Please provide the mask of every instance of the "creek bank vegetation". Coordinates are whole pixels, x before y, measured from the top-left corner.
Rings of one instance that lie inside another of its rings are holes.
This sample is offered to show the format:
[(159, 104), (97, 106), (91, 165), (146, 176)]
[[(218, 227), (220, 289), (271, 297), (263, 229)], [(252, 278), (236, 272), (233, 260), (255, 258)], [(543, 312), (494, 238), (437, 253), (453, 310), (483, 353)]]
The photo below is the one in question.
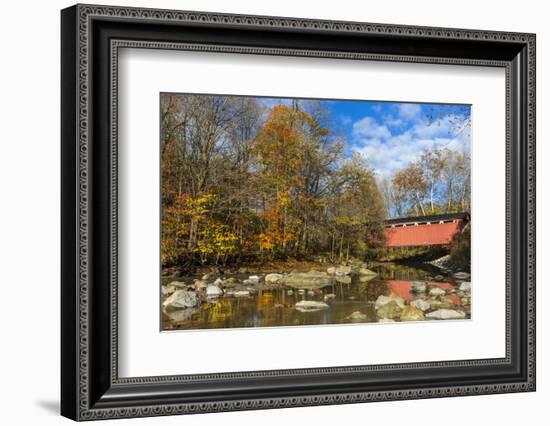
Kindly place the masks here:
[[(363, 155), (346, 151), (346, 141), (321, 101), (294, 101), (269, 107), (257, 98), (222, 96), (161, 94), (161, 141), (162, 211), (161, 259), (165, 275), (189, 274), (208, 268), (237, 268), (248, 265), (295, 261), (299, 262), (346, 263), (351, 258), (388, 261), (426, 256), (431, 260), (436, 258), (437, 249), (412, 248), (413, 253), (390, 254), (384, 248), (384, 220), (389, 217), (411, 216), (470, 211), (470, 154), (445, 147), (429, 149), (392, 176), (377, 176)], [(464, 269), (469, 266), (469, 245), (457, 240), (453, 245), (458, 247), (455, 264)]]
[(339, 262), (364, 254), (368, 247), (380, 247), (383, 243), (384, 204), (376, 182), (374, 172), (360, 155), (345, 157), (343, 140), (331, 129), (327, 112), (315, 101), (276, 106), (269, 110), (254, 98), (218, 96), (191, 96), (163, 95), (161, 99), (162, 220), (162, 266), (191, 271), (202, 265), (224, 266), (289, 259), (309, 259), (321, 253), (331, 262)]

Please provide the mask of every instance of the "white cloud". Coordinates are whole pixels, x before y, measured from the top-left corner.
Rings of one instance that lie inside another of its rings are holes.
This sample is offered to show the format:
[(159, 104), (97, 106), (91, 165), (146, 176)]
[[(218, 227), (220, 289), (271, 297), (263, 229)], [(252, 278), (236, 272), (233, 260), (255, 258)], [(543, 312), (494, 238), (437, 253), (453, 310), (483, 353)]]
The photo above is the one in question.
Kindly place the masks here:
[(341, 116), (341, 121), (344, 126), (348, 126), (351, 125), (352, 121), (351, 117), (347, 116)]
[(353, 125), (353, 133), (354, 137), (359, 138), (371, 138), (386, 139), (391, 137), (391, 133), (387, 126), (379, 124), (378, 122), (371, 117), (367, 117), (355, 122)]
[(420, 105), (416, 104), (411, 104), (403, 103), (405, 104), (400, 104), (398, 107), (398, 114), (401, 119), (407, 120), (411, 120), (415, 118), (421, 113), (421, 109)]
[(385, 116), (384, 119), (384, 124), (389, 127), (400, 127), (404, 125), (404, 123), (402, 119), (396, 118), (392, 116)]
[(407, 130), (399, 134), (392, 135), (385, 125), (381, 125), (368, 116), (354, 124), (354, 137), (352, 145), (352, 150), (365, 156), (371, 166), (379, 176), (390, 176), (404, 168), (411, 162), (416, 160), (425, 150), (444, 147), (460, 151), (469, 151), (469, 134), (466, 130), (454, 136), (449, 120), (441, 120), (439, 125), (423, 122), (419, 119)]

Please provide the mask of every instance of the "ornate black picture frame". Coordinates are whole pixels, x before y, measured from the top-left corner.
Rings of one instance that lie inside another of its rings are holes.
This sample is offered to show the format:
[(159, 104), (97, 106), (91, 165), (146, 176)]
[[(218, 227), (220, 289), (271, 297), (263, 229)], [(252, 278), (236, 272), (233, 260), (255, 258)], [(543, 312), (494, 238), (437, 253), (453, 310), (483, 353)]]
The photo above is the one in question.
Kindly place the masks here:
[[(535, 35), (517, 33), (220, 14), (86, 5), (76, 5), (61, 12), (62, 88), (62, 149), (62, 278), (61, 299), (62, 339), (61, 414), (75, 420), (86, 420), (377, 401), (529, 391), (535, 391)], [(328, 366), (322, 368), (176, 376), (122, 378), (118, 377), (117, 336), (117, 54), (120, 47), (172, 49), (365, 60), (502, 67), (506, 72), (506, 193), (506, 354), (505, 358), (421, 363), (354, 366)]]

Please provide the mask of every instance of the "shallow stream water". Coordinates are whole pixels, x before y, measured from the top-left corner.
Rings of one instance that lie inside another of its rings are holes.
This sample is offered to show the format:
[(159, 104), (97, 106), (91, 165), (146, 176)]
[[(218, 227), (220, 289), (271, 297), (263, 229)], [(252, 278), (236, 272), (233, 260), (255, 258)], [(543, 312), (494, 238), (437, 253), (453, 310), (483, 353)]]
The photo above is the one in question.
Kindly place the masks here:
[[(464, 310), (469, 319), (469, 307), (462, 306), (461, 298), (452, 291), (458, 287), (452, 275), (442, 277), (434, 278), (442, 272), (429, 265), (409, 266), (394, 264), (381, 264), (370, 268), (379, 275), (367, 281), (365, 277), (353, 274), (351, 284), (342, 284), (338, 283), (313, 291), (298, 291), (288, 287), (273, 289), (261, 289), (260, 285), (257, 292), (246, 297), (223, 296), (210, 300), (196, 308), (191, 308), (162, 313), (162, 330), (206, 329), (311, 325), (338, 324), (357, 322), (379, 322), (373, 305), (380, 295), (391, 296), (399, 296), (409, 303), (418, 297), (426, 299), (426, 295), (416, 295), (411, 291), (412, 281), (426, 281), (431, 287), (436, 286), (452, 293), (445, 296), (446, 303), (451, 303), (454, 308)], [(316, 311), (301, 312), (295, 308), (296, 303), (303, 300), (325, 302), (329, 303), (329, 308)], [(245, 275), (233, 274), (232, 277), (242, 280), (251, 275), (265, 276), (265, 274), (251, 272)], [(356, 312), (363, 314), (359, 320), (349, 317)], [(163, 284), (170, 280), (163, 277)]]

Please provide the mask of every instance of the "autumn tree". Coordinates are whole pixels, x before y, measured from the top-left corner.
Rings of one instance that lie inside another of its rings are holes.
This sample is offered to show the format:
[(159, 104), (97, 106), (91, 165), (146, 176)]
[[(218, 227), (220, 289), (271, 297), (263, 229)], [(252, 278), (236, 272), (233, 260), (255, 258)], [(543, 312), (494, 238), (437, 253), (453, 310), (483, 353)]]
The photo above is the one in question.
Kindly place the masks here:
[(334, 182), (334, 195), (331, 201), (331, 207), (333, 218), (331, 222), (332, 237), (330, 246), (333, 259), (346, 260), (352, 255), (362, 255), (368, 247), (379, 247), (383, 242), (383, 221), (385, 217), (384, 203), (376, 182), (374, 173), (370, 168), (366, 160), (358, 154), (354, 154), (351, 159), (344, 161)]
[(385, 192), (390, 194), (386, 196), (397, 216), (410, 215), (421, 215), (447, 213), (470, 210), (470, 157), (464, 152), (460, 152), (446, 148), (437, 148), (432, 150), (426, 150), (418, 158), (393, 176), (391, 188), (386, 184)]
[(255, 139), (253, 152), (257, 157), (261, 186), (264, 193), (261, 200), (264, 207), (261, 214), (265, 222), (265, 230), (259, 235), (261, 248), (270, 251), (286, 251), (288, 243), (296, 241), (299, 228), (299, 222), (294, 206), (298, 195), (296, 188), (303, 184), (302, 168), (304, 160), (303, 151), (307, 144), (307, 128), (313, 121), (309, 115), (296, 108), (292, 108), (279, 104), (272, 109), (263, 127)]

